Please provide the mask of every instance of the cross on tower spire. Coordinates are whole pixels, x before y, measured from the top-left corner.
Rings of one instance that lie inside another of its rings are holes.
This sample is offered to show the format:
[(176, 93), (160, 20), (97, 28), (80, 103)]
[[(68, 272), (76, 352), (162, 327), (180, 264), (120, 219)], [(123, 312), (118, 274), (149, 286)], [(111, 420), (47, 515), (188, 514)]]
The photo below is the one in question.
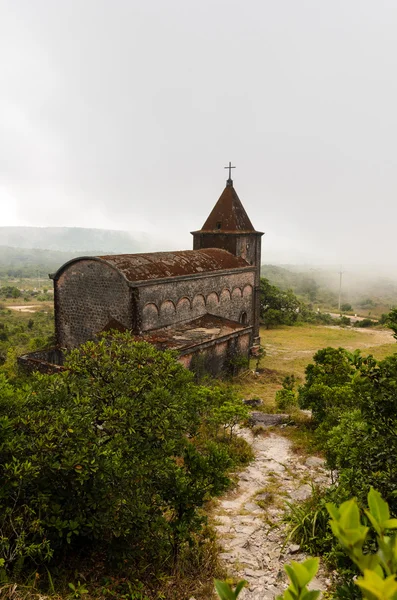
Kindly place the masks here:
[(236, 168), (234, 165), (233, 167), (231, 163), (229, 160), (229, 165), (223, 168), (230, 170), (229, 171), (229, 176), (227, 182), (227, 186), (233, 186), (233, 182), (231, 176), (231, 169)]

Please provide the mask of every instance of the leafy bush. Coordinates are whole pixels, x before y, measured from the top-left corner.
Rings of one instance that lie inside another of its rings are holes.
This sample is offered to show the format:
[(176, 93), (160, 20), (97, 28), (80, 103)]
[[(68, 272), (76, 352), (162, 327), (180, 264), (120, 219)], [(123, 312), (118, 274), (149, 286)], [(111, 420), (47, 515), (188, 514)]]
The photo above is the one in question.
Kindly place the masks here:
[(175, 564), (181, 548), (201, 526), (203, 518), (198, 510), (209, 496), (221, 493), (229, 483), (227, 471), (233, 464), (228, 443), (219, 443), (215, 436), (199, 434), (205, 421), (228, 432), (228, 440), (242, 412), (237, 400), (221, 389), (196, 386), (192, 374), (181, 366), (170, 352), (159, 352), (151, 344), (133, 342), (129, 334), (112, 333), (103, 337), (98, 343), (89, 342), (71, 352), (67, 360), (68, 371), (53, 376), (37, 375), (31, 386), (18, 391), (0, 378), (0, 441), (2, 450), (0, 512), (2, 516), (0, 554), (8, 571), (18, 562), (33, 558), (37, 561), (64, 559), (69, 550), (104, 550), (109, 558), (132, 559), (139, 563)]
[(355, 371), (353, 355), (342, 348), (337, 349), (329, 347), (317, 352), (313, 358), (315, 364), (309, 364), (306, 369), (306, 380), (304, 385), (299, 388), (299, 397), (298, 395), (299, 406), (304, 409), (311, 409), (314, 420), (318, 423), (322, 422), (326, 417), (330, 418), (330, 412), (334, 411), (336, 406), (349, 407), (355, 402), (351, 395), (349, 386)]
[(344, 303), (341, 305), (341, 309), (343, 312), (347, 312), (352, 311), (352, 305), (349, 303)]
[(297, 405), (297, 396), (294, 390), (295, 384), (295, 379), (294, 375), (284, 377), (282, 384), (283, 388), (277, 391), (275, 399), (277, 408), (282, 411), (289, 409)]
[(351, 324), (351, 319), (343, 315), (338, 318), (340, 319), (335, 320), (335, 324), (342, 326), (343, 327), (352, 325)]
[(12, 298), (17, 298), (21, 296), (21, 292), (17, 287), (13, 286), (2, 286), (4, 287), (0, 287), (0, 297), (7, 298), (7, 299)]
[(366, 318), (355, 322), (355, 327), (362, 328), (367, 328), (376, 325), (376, 323), (372, 320), (368, 318)]
[(393, 458), (397, 452), (397, 440), (395, 434), (397, 427), (397, 357), (394, 355), (378, 363), (372, 356), (362, 357), (358, 351), (352, 354), (345, 350), (328, 348), (317, 353), (314, 357), (315, 363), (306, 368), (306, 383), (299, 389), (299, 402), (301, 407), (312, 409), (314, 418), (318, 426), (316, 434), (324, 448), (329, 466), (338, 472), (339, 489), (341, 494), (354, 495), (363, 500), (369, 485), (379, 489), (391, 506), (393, 510), (397, 510), (397, 502), (393, 491), (397, 485), (397, 467)]

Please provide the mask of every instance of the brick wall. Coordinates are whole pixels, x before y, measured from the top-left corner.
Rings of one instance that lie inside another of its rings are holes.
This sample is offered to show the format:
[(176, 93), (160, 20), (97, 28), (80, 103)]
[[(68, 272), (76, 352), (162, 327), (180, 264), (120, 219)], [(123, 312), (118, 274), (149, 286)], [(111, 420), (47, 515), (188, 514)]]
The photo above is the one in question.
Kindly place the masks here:
[(72, 263), (65, 268), (54, 283), (55, 289), (55, 312), (57, 343), (60, 347), (72, 348), (92, 338), (106, 326), (112, 318), (128, 328), (132, 328), (132, 316), (130, 288), (124, 278), (114, 269), (102, 262), (88, 259)]
[(229, 363), (231, 358), (237, 354), (248, 357), (250, 345), (250, 334), (247, 332), (243, 332), (231, 339), (215, 341), (202, 350), (192, 350), (192, 352), (183, 354), (178, 360), (187, 368), (200, 371), (202, 369), (206, 373), (210, 373), (215, 376), (222, 374), (230, 367)]
[(195, 319), (207, 313), (240, 322), (243, 316), (247, 325), (251, 325), (253, 318), (254, 286), (254, 273), (250, 271), (221, 275), (208, 275), (204, 277), (192, 277), (181, 280), (146, 284), (137, 288), (139, 312), (142, 316), (140, 325), (141, 331), (147, 331), (176, 323)]

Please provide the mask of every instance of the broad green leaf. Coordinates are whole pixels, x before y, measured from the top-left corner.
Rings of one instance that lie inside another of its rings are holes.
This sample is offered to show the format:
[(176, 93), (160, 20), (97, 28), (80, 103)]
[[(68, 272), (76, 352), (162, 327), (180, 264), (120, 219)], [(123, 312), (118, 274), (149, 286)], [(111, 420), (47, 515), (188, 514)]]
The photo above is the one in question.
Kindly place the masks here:
[(371, 512), (367, 510), (365, 510), (365, 513), (371, 524), (376, 532), (380, 535), (382, 532), (382, 527), (377, 518), (375, 518)]
[(240, 592), (245, 586), (248, 582), (245, 580), (241, 580), (237, 585), (235, 589), (235, 597), (237, 598)]
[(383, 580), (375, 573), (369, 570), (365, 570), (364, 577), (356, 579), (356, 583), (361, 589), (366, 591), (373, 595), (376, 598), (383, 599), (382, 589), (383, 585)]
[(291, 584), (297, 595), (299, 591), (299, 580), (294, 570), (293, 564), (291, 565), (285, 565), (284, 568), (291, 582)]
[(214, 580), (215, 588), (221, 600), (235, 600), (237, 596), (235, 594), (229, 584), (223, 581), (218, 580)]
[(362, 572), (366, 570), (373, 570), (380, 575), (384, 574), (382, 570), (379, 566), (380, 571), (378, 572), (377, 568), (379, 564), (380, 560), (378, 555), (367, 554), (360, 557), (361, 558), (356, 558), (354, 562), (357, 564)]
[(319, 566), (319, 558), (317, 557), (313, 557), (315, 558), (310, 558), (304, 561), (303, 564), (307, 571), (311, 580), (314, 578), (317, 573)]
[(396, 518), (392, 518), (384, 521), (383, 524), (384, 529), (397, 529), (397, 520)]
[(365, 570), (364, 577), (357, 579), (356, 584), (363, 590), (379, 600), (391, 600), (397, 593), (397, 582), (394, 574), (384, 579), (374, 572), (369, 570)]
[(298, 580), (299, 588), (303, 588), (311, 579), (310, 574), (303, 564), (292, 561), (291, 565), (293, 569), (297, 579)]
[(343, 529), (355, 529), (360, 527), (360, 513), (355, 499), (351, 499), (341, 505), (339, 509), (341, 517), (339, 521), (340, 525)]
[(328, 512), (332, 519), (336, 520), (334, 521), (339, 521), (340, 515), (339, 511), (335, 504), (331, 503), (326, 503), (326, 507)]
[(296, 599), (298, 592), (294, 595), (291, 591), (290, 587), (286, 590), (285, 591), (283, 596), (281, 596), (281, 599), (288, 600), (296, 600)]
[(380, 493), (371, 487), (371, 488), (368, 494), (368, 503), (370, 511), (373, 517), (377, 520), (380, 525), (386, 520), (390, 519), (390, 513), (388, 505), (383, 499)]
[(317, 600), (317, 599), (321, 593), (321, 591), (315, 590), (309, 590), (301, 596), (301, 600)]

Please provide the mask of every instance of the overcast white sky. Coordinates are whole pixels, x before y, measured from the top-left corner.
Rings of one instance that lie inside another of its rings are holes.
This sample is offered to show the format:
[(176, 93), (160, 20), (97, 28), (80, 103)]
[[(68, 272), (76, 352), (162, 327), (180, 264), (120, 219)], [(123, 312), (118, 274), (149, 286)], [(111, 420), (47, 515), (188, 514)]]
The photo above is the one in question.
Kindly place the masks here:
[(164, 238), (169, 247), (190, 248), (189, 231), (200, 228), (225, 185), (227, 161), (233, 160), (235, 186), (255, 227), (265, 232), (263, 263), (273, 260), (357, 263), (396, 263), (397, 188), (397, 1), (391, 0), (0, 0), (0, 225), (76, 226), (147, 231)]

